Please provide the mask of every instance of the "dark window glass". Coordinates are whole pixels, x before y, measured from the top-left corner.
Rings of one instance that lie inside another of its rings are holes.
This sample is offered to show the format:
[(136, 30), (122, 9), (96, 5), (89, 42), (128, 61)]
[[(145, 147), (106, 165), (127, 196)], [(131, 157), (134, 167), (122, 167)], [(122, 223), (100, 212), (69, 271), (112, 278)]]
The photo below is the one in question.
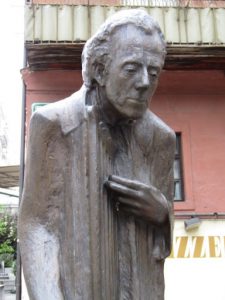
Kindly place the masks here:
[(177, 201), (184, 201), (183, 185), (182, 166), (182, 158), (181, 139), (181, 133), (176, 133), (176, 148), (174, 164), (174, 200)]

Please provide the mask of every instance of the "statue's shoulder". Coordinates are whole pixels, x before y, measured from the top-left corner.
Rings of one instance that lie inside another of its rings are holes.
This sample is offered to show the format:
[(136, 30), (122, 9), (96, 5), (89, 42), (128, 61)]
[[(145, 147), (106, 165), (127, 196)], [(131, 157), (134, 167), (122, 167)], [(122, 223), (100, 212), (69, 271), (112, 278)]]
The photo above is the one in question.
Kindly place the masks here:
[(53, 127), (52, 126), (56, 127), (60, 127), (63, 133), (66, 134), (70, 132), (76, 128), (82, 123), (85, 116), (85, 92), (83, 88), (77, 92), (73, 94), (69, 97), (62, 100), (51, 103), (44, 106), (37, 110), (33, 115), (31, 121), (31, 126), (33, 122), (37, 123), (41, 123), (45, 125), (46, 129)]
[(173, 152), (174, 150), (176, 138), (175, 133), (172, 128), (171, 128), (163, 121), (151, 111), (148, 111), (145, 117), (146, 119), (146, 127), (153, 130), (154, 142), (157, 146), (158, 149), (169, 151), (170, 148)]
[(171, 128), (162, 120), (156, 115), (153, 112), (149, 111), (148, 114), (148, 116), (151, 126), (153, 125), (155, 132), (156, 136), (158, 136), (164, 138), (168, 136), (168, 138), (174, 138), (175, 136), (175, 134), (172, 128)]
[(153, 113), (151, 111), (147, 110), (143, 116), (143, 117), (138, 120), (135, 124), (134, 130), (135, 138), (141, 148), (142, 148), (146, 155), (148, 155), (148, 153), (152, 153), (153, 148), (156, 154), (160, 152), (162, 154), (169, 151), (172, 153), (174, 152), (175, 142), (175, 134), (173, 130), (158, 117)]

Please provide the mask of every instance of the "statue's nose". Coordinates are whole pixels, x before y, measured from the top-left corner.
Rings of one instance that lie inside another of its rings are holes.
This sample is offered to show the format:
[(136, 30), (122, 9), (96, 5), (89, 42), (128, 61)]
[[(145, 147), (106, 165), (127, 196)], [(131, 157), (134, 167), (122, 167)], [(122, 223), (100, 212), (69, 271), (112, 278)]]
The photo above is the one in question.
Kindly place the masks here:
[(147, 89), (149, 87), (150, 83), (149, 76), (147, 68), (143, 68), (142, 72), (140, 74), (139, 80), (137, 81), (136, 86), (137, 89)]

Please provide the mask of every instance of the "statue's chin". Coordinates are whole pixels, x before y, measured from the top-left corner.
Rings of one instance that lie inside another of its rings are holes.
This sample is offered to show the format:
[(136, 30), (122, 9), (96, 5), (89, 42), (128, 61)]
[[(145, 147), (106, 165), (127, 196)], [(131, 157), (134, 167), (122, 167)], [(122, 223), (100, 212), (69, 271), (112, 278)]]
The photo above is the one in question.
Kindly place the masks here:
[(125, 118), (134, 119), (136, 119), (141, 118), (147, 109), (147, 105), (144, 101), (142, 102), (138, 100), (132, 99), (127, 99), (126, 104), (120, 112), (122, 113)]

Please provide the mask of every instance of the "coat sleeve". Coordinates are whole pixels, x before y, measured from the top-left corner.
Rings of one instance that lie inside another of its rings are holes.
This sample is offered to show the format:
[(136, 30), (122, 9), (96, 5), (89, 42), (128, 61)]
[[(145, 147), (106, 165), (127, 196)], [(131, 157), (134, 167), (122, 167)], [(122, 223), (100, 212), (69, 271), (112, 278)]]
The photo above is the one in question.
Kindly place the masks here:
[(165, 197), (167, 201), (168, 210), (168, 214), (166, 222), (159, 226), (155, 228), (153, 236), (154, 242), (153, 256), (157, 259), (164, 259), (170, 255), (171, 250), (172, 246), (173, 222), (173, 207), (174, 189), (174, 185), (173, 168), (175, 152), (175, 135), (173, 131), (167, 128), (167, 131), (160, 135), (161, 142), (159, 142), (160, 148), (158, 151), (159, 158), (157, 161), (158, 176), (157, 174), (158, 181), (156, 186)]
[(55, 169), (58, 168), (55, 159), (55, 147), (54, 142), (60, 134), (59, 125), (45, 117), (42, 113), (36, 112), (33, 116), (31, 120), (29, 132), (29, 137), (25, 170), (24, 189), (20, 209), (18, 230), (22, 260), (23, 269), (29, 295), (31, 300), (41, 300), (45, 299), (52, 300), (60, 300), (64, 299), (60, 288), (59, 255), (59, 246), (57, 228), (57, 224), (60, 212), (60, 208), (59, 197), (51, 196), (59, 193), (60, 187), (63, 183), (60, 178), (56, 178)]

